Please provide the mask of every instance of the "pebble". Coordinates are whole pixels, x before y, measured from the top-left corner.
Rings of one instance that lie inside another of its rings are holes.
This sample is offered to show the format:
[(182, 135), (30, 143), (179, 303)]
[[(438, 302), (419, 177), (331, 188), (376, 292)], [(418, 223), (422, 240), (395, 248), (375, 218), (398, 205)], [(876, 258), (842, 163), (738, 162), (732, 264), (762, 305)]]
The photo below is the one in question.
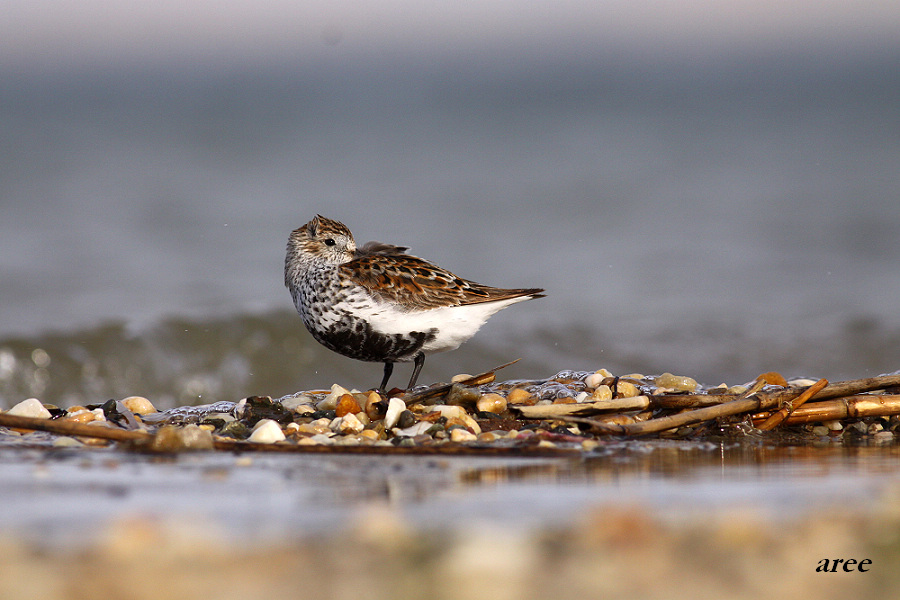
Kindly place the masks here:
[(286, 398), (279, 400), (284, 408), (300, 413), (302, 408), (305, 413), (307, 408), (310, 411), (314, 411), (313, 405), (316, 401), (311, 397), (304, 394), (299, 394), (299, 395)]
[(510, 390), (507, 396), (507, 400), (508, 404), (524, 404), (535, 397), (528, 391), (523, 388), (515, 388)]
[(425, 420), (421, 422), (418, 422), (411, 426), (403, 429), (395, 427), (391, 431), (396, 437), (412, 437), (423, 434), (433, 425)]
[(354, 413), (349, 413), (340, 418), (339, 416), (340, 422), (336, 430), (336, 431), (342, 434), (358, 434), (364, 430), (364, 424), (358, 419)]
[(431, 408), (431, 412), (438, 412), (447, 419), (457, 418), (461, 419), (465, 412), (460, 406), (436, 405)]
[(590, 400), (593, 402), (599, 402), (611, 400), (613, 395), (612, 390), (609, 385), (598, 385), (591, 395)]
[(507, 399), (500, 395), (495, 393), (488, 393), (479, 398), (476, 404), (476, 409), (481, 412), (487, 412), (499, 414), (507, 410)]
[(599, 372), (595, 372), (587, 376), (584, 381), (586, 387), (590, 389), (594, 389), (601, 385), (606, 376)]
[(384, 427), (388, 430), (393, 429), (397, 424), (400, 414), (407, 408), (405, 403), (401, 398), (394, 397), (389, 400), (388, 407), (384, 417)]
[(477, 440), (477, 436), (471, 432), (466, 429), (460, 427), (452, 429), (450, 433), (450, 440), (453, 442), (464, 442), (473, 441)]
[(482, 395), (475, 389), (469, 388), (459, 384), (453, 384), (447, 396), (446, 402), (448, 405), (467, 406), (474, 406)]
[(464, 373), (460, 373), (462, 374), (457, 374), (452, 377), (451, 379), (451, 383), (458, 383), (472, 378), (472, 375)]
[(620, 379), (616, 386), (617, 395), (621, 398), (627, 398), (636, 397), (641, 394), (636, 385), (628, 381), (623, 381)]
[(202, 429), (195, 424), (190, 424), (182, 427), (169, 425), (162, 426), (155, 435), (150, 445), (153, 450), (161, 452), (178, 452), (188, 450), (210, 450), (214, 448), (212, 435), (210, 431)]
[(333, 384), (330, 393), (322, 400), (316, 404), (316, 410), (335, 410), (338, 402), (341, 397), (346, 394), (352, 394), (352, 392), (337, 384)]
[(154, 405), (145, 397), (137, 396), (130, 396), (121, 401), (124, 406), (133, 413), (142, 415), (155, 413), (158, 412)]
[(385, 408), (387, 404), (383, 402), (379, 392), (371, 391), (367, 396), (364, 408), (366, 415), (372, 420), (382, 419), (385, 415)]
[(354, 414), (360, 412), (361, 408), (356, 398), (350, 394), (343, 394), (338, 400), (335, 409), (337, 417), (342, 417), (348, 414)]
[(30, 398), (20, 402), (11, 408), (7, 413), (11, 415), (43, 419), (49, 419), (51, 414), (37, 398)]
[(688, 392), (695, 392), (698, 386), (697, 381), (692, 378), (684, 376), (677, 376), (667, 372), (659, 376), (655, 380), (655, 384), (660, 387), (668, 388), (675, 391)]
[(269, 444), (284, 440), (285, 436), (279, 424), (275, 421), (271, 419), (262, 419), (257, 423), (247, 441), (256, 443)]

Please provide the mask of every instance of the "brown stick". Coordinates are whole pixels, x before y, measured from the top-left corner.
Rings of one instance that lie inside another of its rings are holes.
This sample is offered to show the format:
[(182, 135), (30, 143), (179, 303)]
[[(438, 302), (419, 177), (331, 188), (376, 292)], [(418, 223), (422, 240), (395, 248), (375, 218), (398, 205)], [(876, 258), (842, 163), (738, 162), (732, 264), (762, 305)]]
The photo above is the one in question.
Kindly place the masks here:
[(801, 406), (829, 384), (826, 379), (821, 379), (798, 395), (796, 399), (786, 402), (782, 408), (777, 412), (773, 414), (757, 427), (759, 429), (765, 431), (773, 429), (783, 422), (795, 410)]
[[(814, 396), (817, 401), (848, 396), (876, 390), (900, 386), (900, 375), (885, 375), (875, 377), (831, 383)], [(735, 400), (742, 396), (732, 394), (665, 394), (661, 395), (649, 395), (652, 408), (669, 409), (694, 408), (718, 405)], [(778, 404), (788, 401), (797, 394), (797, 388), (787, 388), (783, 390), (762, 392), (758, 394), (767, 405), (770, 399), (774, 399)]]
[[(425, 401), (445, 395), (449, 392), (453, 384), (451, 383), (432, 386), (418, 393), (407, 394), (402, 397), (408, 406), (415, 403), (425, 403)], [(481, 385), (490, 382), (496, 371), (500, 370), (520, 361), (522, 359), (516, 359), (507, 363), (503, 364), (483, 373), (468, 378), (458, 383), (465, 386)]]
[[(784, 425), (794, 425), (851, 418), (874, 417), (883, 417), (900, 414), (900, 395), (888, 394), (890, 395), (860, 395), (818, 402), (809, 402), (796, 410), (784, 420)], [(754, 423), (763, 421), (768, 415), (763, 414), (753, 416)]]
[(96, 426), (59, 419), (54, 420), (20, 416), (0, 412), (0, 426), (43, 431), (64, 435), (87, 437), (117, 441), (145, 441), (154, 437), (150, 433), (143, 431), (119, 429), (100, 425)]
[(585, 416), (593, 414), (642, 410), (650, 407), (649, 399), (645, 396), (636, 396), (634, 397), (613, 399), (588, 403), (558, 404), (527, 406), (529, 405), (511, 406), (510, 408), (520, 413), (523, 418), (530, 419), (550, 419), (562, 416)]

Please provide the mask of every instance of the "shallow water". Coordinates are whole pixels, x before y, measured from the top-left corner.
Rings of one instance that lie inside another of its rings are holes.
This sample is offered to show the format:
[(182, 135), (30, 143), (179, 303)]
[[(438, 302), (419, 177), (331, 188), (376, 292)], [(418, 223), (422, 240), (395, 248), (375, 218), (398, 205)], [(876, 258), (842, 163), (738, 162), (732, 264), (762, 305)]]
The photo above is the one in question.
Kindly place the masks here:
[(723, 55), (695, 61), (655, 56), (517, 57), (515, 61), (358, 62), (301, 66), (274, 61), (265, 69), (108, 70), (50, 74), (4, 73), (0, 80), (0, 280), (0, 406), (31, 396), (59, 405), (141, 393), (164, 407), (331, 386), (366, 387), (379, 382), (379, 365), (356, 363), (317, 348), (292, 310), (281, 272), (287, 233), (319, 212), (342, 220), (361, 238), (409, 245), (413, 252), (477, 281), (509, 287), (545, 286), (548, 298), (515, 306), (497, 315), (461, 350), (428, 359), (421, 381), (445, 380), (457, 372), (478, 372), (521, 356), (508, 377), (541, 378), (565, 368), (688, 374), (706, 383), (742, 383), (767, 370), (835, 380), (895, 371), (900, 365), (900, 247), (891, 240), (900, 223), (900, 90), (895, 47)]
[(594, 510), (635, 509), (662, 520), (684, 521), (738, 510), (772, 520), (801, 518), (815, 510), (839, 508), (847, 514), (864, 514), (900, 491), (900, 448), (855, 446), (790, 447), (758, 443), (726, 444), (663, 441), (610, 442), (580, 459), (516, 459), (461, 457), (415, 457), (198, 453), (171, 457), (142, 455), (111, 450), (23, 450), (10, 443), (0, 454), (1, 501), (0, 527), (6, 533), (50, 548), (91, 543), (111, 526), (129, 519), (144, 519), (200, 528), (206, 536), (257, 543), (281, 542), (304, 536), (341, 533), (367, 519), (391, 513), (415, 530), (448, 529), (483, 522), (524, 531), (569, 525)]

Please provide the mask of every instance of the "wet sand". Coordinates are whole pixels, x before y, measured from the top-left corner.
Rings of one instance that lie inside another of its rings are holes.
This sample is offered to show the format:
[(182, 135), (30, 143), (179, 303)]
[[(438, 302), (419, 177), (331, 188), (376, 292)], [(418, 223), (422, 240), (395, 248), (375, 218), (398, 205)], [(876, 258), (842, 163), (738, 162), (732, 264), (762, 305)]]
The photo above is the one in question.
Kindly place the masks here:
[[(53, 448), (51, 435), (32, 433), (0, 450), (0, 532), (0, 559), (11, 598), (158, 597), (163, 589), (167, 596), (267, 597), (514, 598), (580, 597), (753, 598), (767, 596), (892, 598), (900, 555), (900, 449), (896, 446), (834, 444), (783, 446), (760, 442), (610, 441), (577, 458), (485, 458), (473, 457), (239, 454), (211, 451), (159, 456), (104, 448)], [(820, 559), (871, 559), (866, 572), (816, 573)]]

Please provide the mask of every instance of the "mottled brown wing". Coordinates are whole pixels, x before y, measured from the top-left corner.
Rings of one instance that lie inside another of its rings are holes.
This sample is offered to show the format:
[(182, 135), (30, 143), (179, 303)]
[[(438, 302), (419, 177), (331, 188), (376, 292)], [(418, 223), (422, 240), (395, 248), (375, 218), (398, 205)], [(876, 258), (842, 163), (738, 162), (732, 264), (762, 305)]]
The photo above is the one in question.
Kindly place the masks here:
[(441, 307), (486, 302), (529, 295), (538, 296), (542, 289), (503, 289), (486, 286), (460, 278), (448, 271), (417, 257), (399, 253), (390, 255), (382, 254), (361, 256), (341, 266), (342, 273), (356, 283), (364, 287), (376, 298), (396, 303), (413, 310), (422, 310)]

